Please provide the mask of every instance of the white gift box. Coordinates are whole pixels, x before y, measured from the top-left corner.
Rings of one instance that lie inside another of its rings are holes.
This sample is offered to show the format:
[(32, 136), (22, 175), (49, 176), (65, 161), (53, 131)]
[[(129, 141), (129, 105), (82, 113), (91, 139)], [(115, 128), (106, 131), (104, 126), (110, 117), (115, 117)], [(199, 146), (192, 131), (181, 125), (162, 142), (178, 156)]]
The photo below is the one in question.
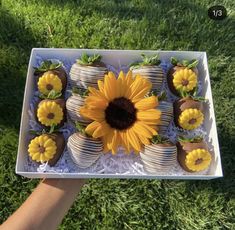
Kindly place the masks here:
[[(138, 50), (108, 50), (86, 49), (70, 49), (48, 48), (34, 48), (32, 50), (28, 68), (21, 119), (18, 152), (16, 166), (16, 173), (23, 176), (31, 178), (128, 178), (151, 179), (211, 179), (221, 177), (223, 176), (221, 162), (217, 133), (214, 111), (211, 88), (208, 67), (206, 52), (182, 51), (160, 51)], [(65, 172), (61, 173), (57, 172), (33, 172), (25, 170), (25, 165), (27, 164), (28, 154), (27, 149), (28, 145), (29, 123), (29, 116), (28, 112), (31, 100), (35, 89), (34, 76), (34, 66), (36, 66), (36, 57), (40, 56), (43, 59), (51, 59), (68, 60), (68, 62), (74, 63), (77, 58), (84, 52), (91, 54), (98, 53), (102, 55), (102, 61), (107, 64), (111, 65), (116, 68), (130, 64), (132, 62), (140, 59), (140, 54), (144, 53), (147, 55), (152, 55), (159, 54), (159, 58), (162, 60), (168, 60), (173, 56), (179, 59), (199, 59), (198, 69), (202, 83), (202, 90), (201, 95), (208, 99), (209, 103), (206, 104), (205, 109), (205, 114), (204, 126), (206, 130), (208, 139), (208, 144), (210, 149), (213, 149), (212, 154), (212, 162), (210, 167), (206, 174), (196, 173), (185, 173), (180, 175), (164, 174), (140, 174), (100, 173), (96, 173), (78, 172), (74, 173), (70, 172)]]

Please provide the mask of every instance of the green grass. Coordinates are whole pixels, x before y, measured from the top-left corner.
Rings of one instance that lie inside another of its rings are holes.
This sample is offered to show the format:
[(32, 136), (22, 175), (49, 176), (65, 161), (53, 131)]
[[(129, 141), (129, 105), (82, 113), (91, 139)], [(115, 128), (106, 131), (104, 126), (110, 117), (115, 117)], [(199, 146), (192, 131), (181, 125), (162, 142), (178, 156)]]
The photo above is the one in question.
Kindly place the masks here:
[[(234, 9), (235, 5), (233, 0), (213, 1), (206, 0), (188, 1), (100, 1), (18, 0), (2, 0), (0, 4), (0, 187), (0, 223), (4, 221), (26, 198), (39, 181), (31, 180), (15, 175), (14, 171), (18, 141), (18, 136), (25, 79), (31, 48), (36, 47), (106, 48), (111, 49), (152, 49), (175, 50), (192, 50), (207, 51), (216, 115), (217, 124), (224, 174), (224, 178), (210, 181), (178, 181), (136, 180), (92, 180), (84, 188), (62, 223), (59, 229), (181, 229), (185, 230), (200, 229), (235, 229), (235, 201), (234, 194), (235, 188), (234, 171), (235, 157), (234, 153), (235, 145), (235, 63), (234, 59), (235, 19)], [(212, 21), (207, 16), (207, 8), (218, 3), (227, 7), (229, 17), (222, 21)]]

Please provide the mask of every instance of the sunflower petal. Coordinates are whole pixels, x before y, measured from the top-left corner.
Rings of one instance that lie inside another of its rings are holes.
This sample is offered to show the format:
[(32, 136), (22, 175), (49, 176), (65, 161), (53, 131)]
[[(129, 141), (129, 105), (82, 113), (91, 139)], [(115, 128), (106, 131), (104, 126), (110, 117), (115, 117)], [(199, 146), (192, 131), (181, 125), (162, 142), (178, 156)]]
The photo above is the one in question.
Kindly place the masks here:
[(102, 121), (104, 122), (101, 122), (99, 127), (95, 130), (92, 136), (95, 138), (99, 138), (105, 135), (109, 134), (111, 128), (110, 127), (106, 122), (107, 121)]
[(119, 138), (118, 131), (116, 130), (114, 130), (114, 134), (112, 140), (112, 149), (111, 147), (112, 154), (116, 154), (117, 153), (117, 149), (119, 145), (120, 141), (120, 136)]
[(150, 144), (150, 140), (144, 136), (139, 134), (139, 136), (138, 134), (140, 141), (143, 143), (141, 144), (148, 145)]
[(141, 135), (146, 137), (148, 138), (152, 138), (153, 135), (152, 130), (151, 128), (147, 128), (149, 127), (142, 122), (138, 121), (136, 122), (135, 123), (132, 128), (133, 128), (133, 130), (137, 135), (141, 134)]
[(135, 104), (135, 108), (141, 110), (146, 110), (156, 108), (157, 104), (157, 98), (156, 96), (153, 96), (149, 97), (142, 99), (136, 103)]
[(135, 80), (131, 85), (128, 91), (128, 96), (130, 100), (131, 98), (133, 102), (137, 100), (139, 100), (139, 98), (142, 98), (148, 93), (152, 86), (151, 82), (146, 79), (143, 78), (139, 75), (137, 75)]
[(97, 82), (99, 90), (100, 90), (100, 92), (104, 93), (104, 82), (102, 80), (98, 80)]
[(95, 121), (94, 121), (86, 127), (85, 131), (88, 135), (93, 136), (93, 132), (94, 133), (96, 129), (98, 129), (101, 125), (99, 122)]
[(143, 111), (138, 111), (137, 114), (137, 118), (138, 120), (149, 121), (154, 121), (154, 120), (156, 121), (160, 119), (161, 115), (161, 111), (156, 109), (151, 109)]
[(120, 137), (122, 141), (122, 147), (124, 147), (126, 151), (126, 153), (130, 153), (131, 149), (130, 143), (129, 142), (127, 138), (127, 131), (125, 130), (126, 131), (121, 131), (120, 133)]
[(92, 87), (88, 87), (89, 92), (90, 90), (90, 94), (92, 94), (94, 96), (98, 97), (98, 98), (103, 100), (107, 102), (107, 100), (104, 94), (100, 91)]
[(133, 130), (134, 129), (130, 129), (128, 130), (127, 131), (127, 137), (130, 143), (134, 150), (138, 151), (138, 153), (141, 149), (141, 145), (139, 140), (137, 136)]
[(134, 81), (133, 74), (132, 76), (132, 71), (128, 71), (127, 75), (126, 76), (126, 84), (128, 88)]
[(108, 105), (108, 103), (106, 99), (102, 99), (95, 96), (90, 96), (86, 98), (85, 101), (86, 104), (90, 104), (89, 105), (90, 108), (105, 109)]
[(89, 119), (101, 122), (105, 119), (105, 115), (104, 110), (100, 109), (90, 109), (85, 107), (81, 107), (79, 110), (79, 114), (83, 116), (85, 118), (89, 118)]
[(103, 136), (102, 138), (103, 146), (103, 152), (105, 153), (109, 152), (109, 148), (107, 146), (107, 136)]
[(110, 101), (111, 101), (116, 97), (117, 87), (116, 88), (117, 84), (116, 81), (118, 80), (116, 79), (114, 74), (111, 72), (109, 72), (108, 75), (105, 75), (104, 80), (104, 93), (106, 98)]
[(119, 76), (117, 80), (117, 87), (118, 91), (116, 96), (119, 97), (123, 97), (126, 90), (125, 77), (125, 75), (123, 71), (122, 70), (119, 74)]
[(114, 133), (114, 129), (110, 129), (110, 132), (107, 136), (106, 134), (106, 139), (107, 147), (110, 151), (112, 148), (112, 141)]

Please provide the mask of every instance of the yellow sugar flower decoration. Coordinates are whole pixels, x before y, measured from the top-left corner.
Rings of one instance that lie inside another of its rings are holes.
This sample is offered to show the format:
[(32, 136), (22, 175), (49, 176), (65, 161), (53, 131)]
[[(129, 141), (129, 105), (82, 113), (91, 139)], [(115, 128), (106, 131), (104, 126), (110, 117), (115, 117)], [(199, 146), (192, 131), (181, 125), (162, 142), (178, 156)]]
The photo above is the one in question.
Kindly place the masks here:
[(157, 135), (157, 126), (160, 122), (161, 112), (155, 108), (159, 104), (156, 96), (145, 97), (150, 90), (152, 86), (151, 82), (146, 79), (141, 77), (140, 75), (132, 76), (132, 72), (130, 70), (126, 75), (121, 71), (117, 80), (114, 74), (110, 72), (104, 77), (104, 81), (98, 80), (98, 90), (89, 86), (89, 96), (85, 99), (85, 104), (79, 111), (81, 115), (94, 121), (86, 127), (85, 132), (95, 138), (102, 138), (104, 146), (104, 152), (111, 150), (114, 155), (117, 151), (118, 146), (123, 146), (128, 154), (133, 150), (138, 153), (141, 149), (143, 144), (148, 145), (153, 135)]
[(60, 78), (55, 74), (48, 72), (46, 72), (39, 78), (38, 83), (38, 88), (41, 94), (47, 95), (49, 94), (51, 90), (53, 90), (57, 93), (60, 93), (62, 90), (62, 82)]
[(56, 125), (60, 123), (62, 121), (63, 117), (63, 111), (60, 105), (53, 101), (45, 101), (41, 103), (40, 103), (37, 111), (37, 115), (38, 119), (43, 125), (48, 126)]
[(188, 92), (194, 89), (197, 85), (197, 77), (196, 73), (191, 70), (192, 69), (185, 68), (183, 69), (181, 69), (175, 72), (173, 79), (173, 83), (176, 90), (185, 91), (183, 92)]
[(179, 124), (183, 129), (190, 130), (194, 129), (198, 127), (203, 123), (204, 117), (203, 113), (199, 110), (198, 109), (194, 109), (190, 108), (185, 110), (180, 114), (178, 122), (179, 122)]
[(28, 147), (28, 151), (30, 156), (34, 161), (43, 163), (44, 162), (48, 161), (53, 158), (56, 153), (57, 147), (55, 141), (47, 135), (45, 134), (42, 135), (37, 137), (36, 137), (33, 139), (31, 141)]
[(209, 167), (209, 166), (211, 162), (211, 154), (207, 151), (204, 149), (195, 149), (187, 154), (185, 161), (186, 166), (191, 170), (194, 171), (200, 171), (204, 170)]

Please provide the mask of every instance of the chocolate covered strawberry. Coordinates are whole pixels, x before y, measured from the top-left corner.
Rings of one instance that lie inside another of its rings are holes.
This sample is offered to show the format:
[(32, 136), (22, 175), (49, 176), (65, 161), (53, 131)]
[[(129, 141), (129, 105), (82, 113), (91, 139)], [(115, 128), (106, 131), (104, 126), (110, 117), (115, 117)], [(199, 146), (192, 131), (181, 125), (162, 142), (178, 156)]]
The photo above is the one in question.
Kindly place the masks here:
[(67, 145), (68, 151), (70, 155), (73, 162), (81, 168), (85, 168), (89, 167), (97, 161), (101, 154), (103, 150), (103, 144), (101, 140), (101, 139), (92, 138), (85, 133), (85, 128), (82, 124), (76, 123), (76, 126), (78, 130), (79, 131), (73, 134), (69, 137)]
[(88, 119), (85, 118), (80, 115), (79, 111), (82, 106), (84, 106), (85, 99), (87, 96), (89, 91), (76, 88), (74, 86), (72, 95), (67, 99), (66, 104), (66, 108), (69, 119), (74, 122), (78, 122), (86, 126), (92, 122), (92, 120)]
[(44, 163), (48, 162), (49, 166), (54, 166), (60, 158), (64, 150), (65, 146), (65, 140), (63, 134), (59, 133), (53, 133), (51, 134), (42, 134), (33, 138), (30, 142), (28, 146), (28, 152), (32, 160), (37, 162), (40, 163)]
[(186, 60), (181, 61), (183, 62), (178, 61), (176, 58), (171, 58), (171, 62), (173, 66), (169, 70), (167, 75), (167, 79), (168, 87), (173, 94), (177, 96), (181, 96), (182, 92), (185, 92), (191, 94), (195, 91), (198, 85), (198, 71), (196, 67), (199, 61), (195, 59), (190, 61)]
[(199, 100), (197, 100), (191, 97), (185, 97), (174, 102), (174, 119), (175, 123), (177, 126), (186, 130), (192, 130), (197, 128), (202, 124), (204, 120), (203, 107), (203, 102)]
[(178, 161), (183, 169), (186, 171), (191, 172), (196, 172), (201, 171), (206, 169), (210, 166), (211, 162), (212, 159), (211, 154), (208, 150), (208, 147), (206, 143), (203, 139), (199, 137), (191, 138), (180, 137), (178, 142), (177, 143), (177, 147), (178, 153), (177, 157)]
[(105, 74), (107, 74), (108, 71), (106, 65), (102, 62), (101, 61), (102, 56), (98, 54), (90, 55), (90, 56), (84, 52), (79, 59), (72, 66), (70, 72), (70, 82), (71, 86), (78, 86), (79, 88), (83, 88), (87, 89), (89, 86), (97, 88), (97, 81), (103, 79)]
[(133, 63), (132, 62), (130, 70), (131, 68), (133, 75), (133, 76), (140, 75), (145, 78), (146, 78), (151, 81), (152, 85), (152, 89), (158, 93), (159, 93), (162, 85), (164, 76), (163, 71), (160, 65), (161, 61), (159, 60), (158, 55), (152, 56), (153, 57), (148, 57), (144, 54), (141, 54), (142, 58), (142, 61)]
[(159, 135), (152, 137), (152, 139), (150, 145), (145, 145), (143, 149), (140, 153), (140, 156), (144, 164), (146, 170), (151, 173), (164, 172), (171, 170), (174, 165), (176, 161), (176, 157), (177, 151), (176, 145), (171, 142), (170, 140)]
[(40, 101), (36, 109), (36, 115), (38, 122), (42, 125), (46, 127), (59, 126), (63, 125), (64, 122), (66, 117), (65, 114), (65, 100), (63, 99), (54, 99), (56, 100), (49, 99), (45, 99), (41, 101)]
[(38, 89), (42, 96), (47, 97), (53, 90), (56, 95), (61, 94), (65, 91), (67, 82), (67, 75), (63, 67), (62, 68), (62, 63), (54, 63), (50, 60), (46, 60), (37, 68), (35, 68), (35, 72), (34, 73), (37, 77), (37, 85)]

